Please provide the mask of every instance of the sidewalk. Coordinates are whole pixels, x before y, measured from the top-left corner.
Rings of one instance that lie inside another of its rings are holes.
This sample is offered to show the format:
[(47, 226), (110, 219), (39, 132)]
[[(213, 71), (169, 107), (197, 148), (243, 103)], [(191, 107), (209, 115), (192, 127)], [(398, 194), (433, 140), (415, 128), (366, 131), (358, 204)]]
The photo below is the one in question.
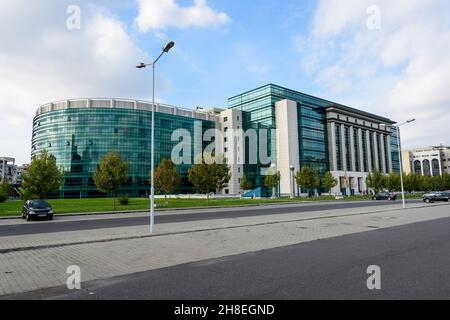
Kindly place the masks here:
[[(362, 212), (358, 210), (342, 210), (317, 212), (299, 215), (290, 214), (232, 219), (214, 220), (158, 225), (154, 236), (148, 236), (147, 227), (138, 227), (96, 230), (93, 236), (92, 231), (46, 234), (44, 239), (39, 239), (39, 235), (1, 238), (2, 249), (46, 245), (50, 247), (0, 254), (0, 295), (36, 290), (42, 288), (65, 285), (68, 276), (65, 272), (69, 265), (79, 265), (82, 270), (82, 282), (151, 270), (187, 263), (257, 251), (321, 239), (424, 221), (450, 217), (450, 206), (445, 204), (398, 210), (398, 204), (393, 208), (385, 208), (372, 213)], [(67, 245), (73, 242), (88, 239), (89, 243)], [(124, 241), (123, 237), (133, 238)]]
[[(222, 219), (164, 224), (156, 224), (154, 234), (150, 235), (149, 230), (149, 226), (142, 226), (96, 229), (95, 232), (86, 230), (65, 232), (0, 237), (0, 253), (5, 253), (15, 251), (22, 251), (42, 248), (63, 246), (73, 244), (84, 244), (96, 242), (107, 242), (124, 239), (135, 239), (173, 234), (232, 228), (264, 224), (280, 223), (296, 221), (303, 221), (313, 219), (330, 218), (338, 216), (342, 216), (366, 214), (389, 211), (393, 210), (400, 209), (399, 204), (396, 203), (382, 208), (367, 208), (343, 209), (296, 213), (280, 214), (244, 217), (228, 219)], [(129, 213), (124, 215), (80, 216), (68, 217), (63, 220), (50, 222), (53, 223), (61, 223), (69, 221), (80, 221), (106, 219), (125, 219), (131, 217), (147, 217), (148, 213)], [(205, 209), (201, 211), (197, 210), (186, 210), (181, 214), (189, 214), (194, 213), (201, 216), (202, 212), (210, 212), (212, 209)], [(30, 223), (20, 220), (7, 222), (2, 221), (1, 225), (18, 225)], [(180, 214), (180, 212), (174, 211), (169, 212), (155, 214), (160, 215)], [(428, 207), (429, 205), (420, 204), (413, 207)], [(284, 205), (276, 205), (269, 207), (275, 209)], [(236, 209), (227, 208), (220, 211), (232, 211)], [(242, 211), (254, 209), (245, 207), (240, 209)], [(47, 221), (33, 223), (48, 223)]]

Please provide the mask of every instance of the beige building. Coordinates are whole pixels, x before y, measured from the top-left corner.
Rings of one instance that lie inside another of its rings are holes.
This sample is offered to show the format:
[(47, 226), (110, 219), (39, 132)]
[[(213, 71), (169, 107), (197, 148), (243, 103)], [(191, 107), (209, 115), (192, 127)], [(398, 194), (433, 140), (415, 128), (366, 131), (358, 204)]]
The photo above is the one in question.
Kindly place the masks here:
[(425, 176), (440, 176), (445, 172), (450, 173), (450, 147), (446, 146), (441, 146), (435, 147), (420, 148), (403, 152), (402, 156), (404, 172), (407, 174), (413, 173)]

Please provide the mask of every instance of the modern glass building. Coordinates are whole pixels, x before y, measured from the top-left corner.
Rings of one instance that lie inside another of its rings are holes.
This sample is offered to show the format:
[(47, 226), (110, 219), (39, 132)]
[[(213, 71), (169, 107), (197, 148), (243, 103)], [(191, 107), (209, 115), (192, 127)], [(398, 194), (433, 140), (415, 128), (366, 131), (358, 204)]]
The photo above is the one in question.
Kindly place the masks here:
[[(298, 170), (303, 166), (309, 166), (315, 168), (320, 175), (330, 170), (340, 183), (332, 192), (341, 192), (345, 194), (355, 194), (367, 191), (365, 181), (369, 172), (378, 170), (384, 173), (399, 172), (399, 165), (400, 159), (394, 122), (389, 119), (329, 101), (275, 85), (270, 84), (236, 96), (229, 99), (228, 108), (242, 111), (243, 128), (265, 128), (276, 129), (275, 145), (271, 139), (271, 156), (282, 176), (281, 193), (292, 194), (299, 191), (291, 176), (291, 168)], [(244, 166), (244, 171), (249, 179), (257, 185), (261, 185), (264, 178), (264, 170), (261, 170), (261, 165)], [(247, 150), (250, 147), (246, 141), (243, 148)]]
[[(216, 153), (224, 153), (230, 166), (232, 177), (228, 186), (223, 192), (227, 194), (241, 194), (240, 181), (244, 173), (256, 188), (263, 186), (265, 176), (275, 168), (281, 175), (280, 191), (283, 195), (301, 191), (292, 178), (292, 170), (297, 171), (303, 166), (312, 166), (321, 175), (330, 170), (340, 183), (332, 192), (348, 194), (363, 193), (367, 191), (366, 180), (369, 171), (378, 170), (384, 173), (399, 172), (400, 159), (394, 122), (386, 118), (275, 85), (270, 84), (230, 98), (227, 109), (187, 110), (161, 104), (155, 105), (155, 166), (164, 158), (171, 158), (173, 150), (181, 141), (172, 141), (172, 134), (179, 129), (184, 129), (192, 138), (188, 140), (192, 161), (213, 141)], [(118, 192), (135, 197), (149, 194), (151, 104), (139, 101), (116, 99), (77, 99), (46, 104), (38, 109), (33, 124), (32, 155), (38, 154), (45, 149), (55, 156), (58, 164), (65, 171), (63, 184), (58, 197), (95, 197), (103, 195), (96, 189), (92, 178), (101, 158), (110, 151), (117, 151), (129, 164), (129, 179)], [(191, 193), (195, 191), (188, 181), (187, 173), (193, 161), (177, 166), (183, 181), (177, 193)], [(216, 129), (222, 136), (211, 139), (201, 139), (209, 129)], [(250, 135), (250, 131), (256, 132), (255, 139)], [(256, 161), (252, 160), (252, 154), (256, 154)]]
[[(117, 151), (129, 165), (129, 178), (126, 184), (121, 187), (118, 193), (133, 196), (146, 196), (149, 192), (151, 115), (151, 104), (138, 101), (110, 99), (80, 99), (51, 103), (40, 107), (33, 122), (32, 155), (40, 154), (44, 149), (56, 157), (57, 165), (64, 169), (64, 178), (59, 197), (70, 198), (103, 196), (95, 186), (92, 177), (99, 163), (100, 159), (110, 151)], [(201, 122), (203, 131), (216, 126), (215, 118), (200, 110), (185, 110), (165, 105), (157, 105), (155, 116), (155, 167), (164, 158), (171, 158), (172, 149), (179, 142), (170, 140), (172, 133), (177, 129), (183, 128), (194, 134), (195, 123)], [(180, 165), (177, 169), (183, 178), (178, 193), (190, 193), (194, 190), (187, 180), (187, 171), (190, 165)], [(192, 157), (194, 157), (194, 148), (192, 148)]]

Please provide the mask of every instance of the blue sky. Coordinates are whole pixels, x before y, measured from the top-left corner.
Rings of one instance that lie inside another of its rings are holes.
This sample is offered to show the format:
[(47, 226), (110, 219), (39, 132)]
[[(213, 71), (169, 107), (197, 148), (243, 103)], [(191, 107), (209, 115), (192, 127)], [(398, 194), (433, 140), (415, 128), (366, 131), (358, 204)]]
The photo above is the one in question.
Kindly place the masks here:
[[(310, 85), (311, 78), (302, 72), (299, 61), (293, 42), (293, 37), (307, 31), (316, 3), (312, 1), (305, 1), (300, 5), (295, 1), (272, 1), (268, 0), (258, 1), (258, 6), (251, 1), (241, 1), (217, 0), (208, 2), (215, 10), (227, 13), (232, 20), (225, 25), (208, 28), (193, 27), (181, 30), (175, 28), (159, 31), (164, 33), (168, 39), (173, 39), (177, 44), (173, 55), (164, 57), (157, 72), (169, 75), (170, 85), (159, 92), (163, 100), (176, 105), (193, 107), (206, 105), (226, 106), (227, 98), (239, 93), (271, 82), (295, 88), (302, 88)], [(151, 33), (137, 34), (138, 43), (151, 55), (160, 51), (162, 43), (161, 39)], [(181, 1), (178, 3), (187, 5), (190, 1)], [(126, 14), (127, 19), (135, 15)], [(128, 20), (131, 26), (133, 20)]]
[[(182, 107), (227, 107), (227, 98), (268, 83), (274, 83), (401, 121), (414, 116), (418, 121), (403, 130), (404, 148), (449, 144), (450, 70), (450, 24), (447, 14), (450, 10), (450, 2), (443, 0), (424, 1), (420, 0), (319, 0), (315, 1), (271, 0), (45, 0), (38, 1), (19, 0), (0, 0), (0, 112), (3, 124), (0, 128), (0, 155), (16, 157), (19, 163), (29, 163), (32, 118), (39, 105), (55, 100), (82, 97), (115, 97), (147, 100), (151, 98), (151, 71), (134, 69), (135, 63), (152, 60), (168, 39), (176, 41), (175, 49), (160, 62), (157, 71), (157, 96), (159, 101)], [(80, 29), (68, 29), (67, 20), (72, 16), (65, 11), (72, 4), (80, 9)]]

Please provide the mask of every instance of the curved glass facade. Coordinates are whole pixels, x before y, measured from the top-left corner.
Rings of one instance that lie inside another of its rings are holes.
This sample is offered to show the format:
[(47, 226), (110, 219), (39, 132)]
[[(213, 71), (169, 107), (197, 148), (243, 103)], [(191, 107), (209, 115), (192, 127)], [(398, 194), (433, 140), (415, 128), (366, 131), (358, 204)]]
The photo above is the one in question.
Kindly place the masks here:
[[(32, 155), (38, 154), (45, 149), (56, 157), (57, 165), (63, 168), (64, 172), (63, 183), (59, 195), (53, 195), (63, 198), (96, 197), (105, 196), (97, 190), (91, 175), (96, 171), (100, 158), (112, 150), (120, 154), (129, 165), (129, 177), (127, 182), (118, 190), (118, 194), (126, 194), (133, 197), (149, 195), (151, 112), (144, 110), (94, 107), (92, 108), (70, 108), (38, 113), (33, 122)], [(182, 128), (188, 130), (194, 137), (194, 123), (201, 121), (203, 131), (215, 127), (215, 121), (200, 120), (192, 117), (155, 112), (155, 169), (162, 159), (171, 157), (172, 148), (180, 142), (171, 142), (171, 136), (174, 130)], [(182, 177), (182, 183), (179, 192), (184, 193), (194, 192), (187, 178), (188, 165), (182, 165), (177, 168)]]

